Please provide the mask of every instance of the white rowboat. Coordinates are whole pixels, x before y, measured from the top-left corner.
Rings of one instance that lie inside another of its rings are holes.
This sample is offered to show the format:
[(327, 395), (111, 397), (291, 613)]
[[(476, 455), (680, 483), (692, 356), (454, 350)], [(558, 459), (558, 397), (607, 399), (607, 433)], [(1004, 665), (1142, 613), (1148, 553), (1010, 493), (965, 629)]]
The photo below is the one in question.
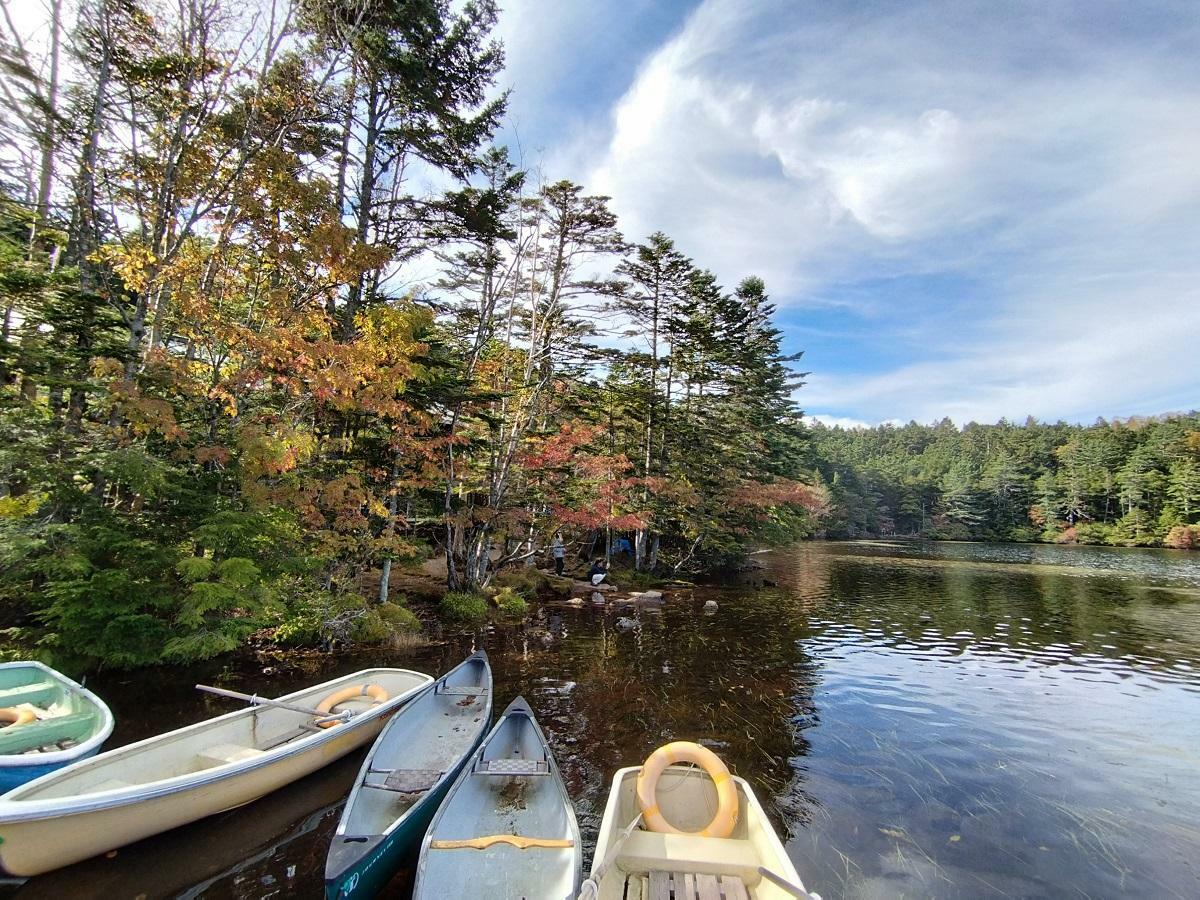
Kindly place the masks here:
[[(756, 797), (744, 779), (731, 777), (737, 790), (738, 814), (735, 829), (729, 838), (706, 837), (695, 834), (664, 834), (630, 827), (640, 815), (635, 785), (642, 767), (626, 767), (616, 772), (602, 821), (589, 878), (579, 896), (601, 900), (649, 900), (660, 897), (686, 898), (711, 897), (727, 900), (788, 900), (800, 896), (817, 896), (805, 893), (799, 876)], [(718, 796), (711, 777), (699, 769), (676, 765), (668, 767), (659, 778), (655, 796), (663, 816), (678, 829), (695, 833), (708, 825), (718, 807)], [(760, 873), (760, 866), (802, 892), (788, 891)]]
[(0, 797), (0, 865), (12, 876), (32, 876), (64, 866), (201, 818), (246, 804), (310, 773), (375, 739), (389, 716), (432, 680), (428, 675), (405, 669), (377, 668), (354, 673), (278, 698), (295, 706), (316, 707), (322, 698), (358, 685), (379, 685), (388, 697), (378, 704), (366, 695), (340, 703), (336, 711), (354, 711), (353, 717), (325, 728), (315, 726), (311, 714), (275, 706), (257, 706), (233, 712), (106, 752), (43, 776)]

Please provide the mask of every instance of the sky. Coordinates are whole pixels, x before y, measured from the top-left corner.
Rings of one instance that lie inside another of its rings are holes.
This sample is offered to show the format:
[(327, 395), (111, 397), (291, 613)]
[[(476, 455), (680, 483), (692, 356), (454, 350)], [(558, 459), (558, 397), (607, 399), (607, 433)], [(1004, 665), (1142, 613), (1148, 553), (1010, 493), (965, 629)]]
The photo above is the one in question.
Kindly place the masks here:
[(790, 352), (805, 351), (801, 367), (811, 373), (796, 397), (809, 416), (845, 425), (898, 421), (1063, 419), (1078, 422), (1200, 408), (1200, 45), (1200, 5), (1194, 0), (1064, 0), (1021, 2), (816, 0), (667, 2), (663, 0), (504, 0), (499, 30), (509, 58), (502, 82), (513, 91), (503, 139), (526, 166), (610, 196), (628, 239), (663, 230), (691, 257), (732, 287), (749, 273), (766, 278)]

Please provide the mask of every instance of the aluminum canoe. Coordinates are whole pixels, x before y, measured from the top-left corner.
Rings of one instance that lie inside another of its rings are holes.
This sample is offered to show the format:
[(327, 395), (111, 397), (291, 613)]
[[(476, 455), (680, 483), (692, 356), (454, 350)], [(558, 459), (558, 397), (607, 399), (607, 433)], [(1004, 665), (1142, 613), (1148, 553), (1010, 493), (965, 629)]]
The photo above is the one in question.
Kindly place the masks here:
[(517, 698), (506, 710), (450, 790), (422, 842), (413, 895), (414, 900), (440, 900), (451, 897), (487, 897), (493, 900), (565, 900), (574, 896), (582, 868), (580, 837), (574, 810), (546, 740), (524, 698)]
[(327, 898), (373, 898), (385, 886), (411, 850), (415, 849), (448, 789), (481, 742), (490, 725), (492, 713), (492, 673), (486, 654), (480, 650), (420, 692), (388, 722), (365, 759), (344, 809), (328, 853), (325, 873)]

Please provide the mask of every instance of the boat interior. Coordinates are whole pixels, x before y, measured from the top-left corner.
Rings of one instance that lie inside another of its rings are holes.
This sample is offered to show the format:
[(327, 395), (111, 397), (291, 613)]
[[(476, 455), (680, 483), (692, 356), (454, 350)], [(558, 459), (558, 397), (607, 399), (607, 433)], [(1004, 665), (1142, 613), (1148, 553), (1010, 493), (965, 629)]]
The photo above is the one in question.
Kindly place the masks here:
[(457, 763), (478, 741), (482, 732), (488, 727), (491, 705), (491, 679), (486, 661), (471, 659), (449, 673), (443, 682), (414, 700), (385, 732), (372, 751), (369, 768), (352, 802), (340, 832), (344, 840), (353, 840), (352, 836), (381, 834), (391, 829), (406, 812), (447, 774), (447, 766)]
[(33, 754), (63, 750), (85, 742), (103, 726), (104, 713), (89, 699), (71, 689), (70, 685), (51, 676), (41, 667), (28, 666), (0, 669), (0, 707), (31, 711), (37, 719), (28, 723), (9, 725), (0, 730), (0, 755)]
[[(314, 724), (314, 716), (280, 707), (253, 706), (117, 749), (56, 772), (6, 795), (7, 800), (38, 800), (113, 790), (183, 776), (227, 765), (250, 762), (284, 746), (309, 739), (315, 740), (329, 731)], [(352, 685), (380, 684), (391, 700), (429, 682), (428, 675), (397, 669), (374, 669), (355, 673), (278, 699), (295, 705), (315, 707), (324, 697)], [(339, 705), (333, 712), (348, 710), (363, 714), (377, 705), (372, 697), (360, 696)], [(344, 727), (339, 722), (330, 728)]]
[[(739, 804), (737, 825), (728, 839), (687, 834), (663, 834), (637, 828), (620, 844), (616, 858), (600, 883), (599, 900), (681, 900), (701, 897), (728, 900), (782, 900), (790, 895), (758, 874), (760, 865), (783, 874), (790, 870), (790, 863), (778, 864), (779, 846), (769, 823), (748, 799), (744, 781), (735, 778)], [(656, 793), (659, 808), (670, 824), (683, 831), (699, 831), (709, 824), (717, 810), (717, 791), (710, 778), (701, 770), (686, 766), (671, 766), (661, 774)], [(609, 854), (623, 832), (639, 813), (635, 790), (639, 767), (620, 770), (615, 814), (596, 850), (598, 860)]]

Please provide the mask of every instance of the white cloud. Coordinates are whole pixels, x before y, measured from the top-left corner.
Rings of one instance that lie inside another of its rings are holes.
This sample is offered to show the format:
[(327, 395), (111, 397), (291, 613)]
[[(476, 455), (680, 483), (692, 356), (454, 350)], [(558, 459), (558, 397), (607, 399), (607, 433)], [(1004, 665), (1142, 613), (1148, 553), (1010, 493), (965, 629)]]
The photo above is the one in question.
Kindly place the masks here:
[[(828, 301), (807, 299), (831, 286), (928, 273), (959, 273), (980, 286), (976, 293), (914, 300), (905, 329), (922, 338), (911, 357), (879, 375), (823, 376), (819, 357), (807, 358), (816, 371), (801, 395), (804, 406), (859, 420), (1060, 416), (1084, 418), (1200, 404), (1200, 372), (1193, 359), (1200, 334), (1200, 183), (1200, 66), (1191, 48), (1200, 36), (1200, 19), (1187, 4), (1014, 4), (933, 2), (867, 7), (858, 3), (747, 4), (733, 0), (705, 0), (676, 35), (648, 58), (607, 122), (599, 123), (582, 143), (592, 162), (578, 176), (590, 189), (610, 194), (627, 233), (636, 238), (658, 228), (729, 283), (752, 271), (765, 276), (777, 300), (829, 323)], [(862, 294), (860, 314), (898, 313), (884, 288)], [(579, 166), (579, 139), (559, 157)]]
[(866, 422), (862, 420), (852, 418), (819, 414), (806, 416), (809, 421), (818, 422), (830, 428), (841, 428), (847, 430), (862, 430), (872, 427), (871, 423)]

